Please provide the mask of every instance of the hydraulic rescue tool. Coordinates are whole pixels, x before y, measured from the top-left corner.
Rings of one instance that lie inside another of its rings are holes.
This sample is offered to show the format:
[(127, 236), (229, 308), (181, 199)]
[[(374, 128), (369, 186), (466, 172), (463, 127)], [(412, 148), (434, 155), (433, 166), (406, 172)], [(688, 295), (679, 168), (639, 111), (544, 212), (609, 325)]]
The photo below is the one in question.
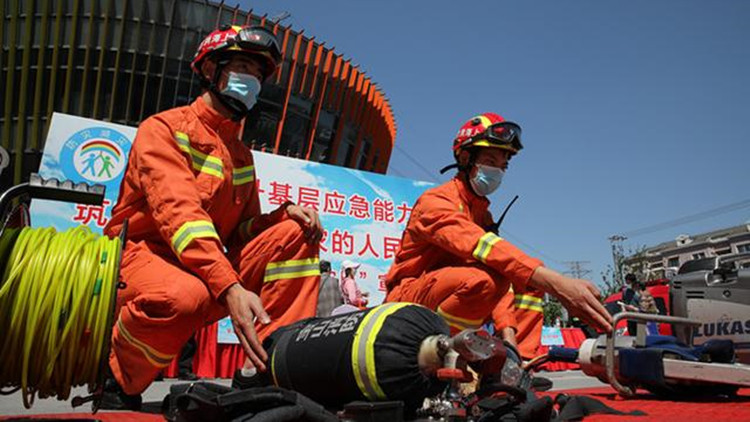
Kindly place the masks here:
[[(583, 372), (608, 383), (623, 396), (633, 396), (638, 388), (643, 388), (657, 395), (669, 397), (683, 397), (733, 395), (741, 386), (750, 387), (750, 365), (736, 363), (734, 345), (731, 340), (713, 339), (696, 346), (689, 341), (685, 343), (672, 336), (646, 335), (645, 322), (669, 323), (681, 326), (697, 327), (704, 323), (693, 319), (638, 313), (625, 312), (614, 315), (614, 324), (623, 319), (635, 320), (638, 324), (637, 336), (617, 336), (615, 332), (584, 341), (579, 349), (555, 348), (550, 349), (547, 359), (580, 363)], [(534, 363), (539, 364), (543, 360), (539, 360)]]
[(694, 344), (699, 345), (715, 339), (733, 340), (738, 362), (750, 364), (750, 268), (741, 268), (739, 264), (750, 259), (750, 253), (738, 253), (689, 261), (682, 265), (670, 284), (670, 293), (671, 315), (701, 321), (700, 325), (680, 329), (672, 327), (678, 339), (687, 343), (692, 336)]

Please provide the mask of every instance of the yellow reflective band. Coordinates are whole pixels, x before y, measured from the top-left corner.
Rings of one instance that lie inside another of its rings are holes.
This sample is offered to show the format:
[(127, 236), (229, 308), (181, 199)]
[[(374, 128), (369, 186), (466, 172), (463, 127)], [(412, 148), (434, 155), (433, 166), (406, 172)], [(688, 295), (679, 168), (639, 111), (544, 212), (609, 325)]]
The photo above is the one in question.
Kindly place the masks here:
[(375, 362), (374, 344), (386, 318), (405, 306), (412, 305), (409, 303), (388, 303), (372, 309), (365, 317), (357, 328), (352, 346), (352, 365), (355, 378), (357, 384), (364, 396), (371, 400), (386, 399), (387, 397), (378, 383)]
[[(366, 351), (360, 352), (363, 341), (366, 345), (366, 341), (361, 339), (366, 336), (365, 327), (369, 325), (371, 319), (381, 310), (380, 306), (371, 310), (364, 318), (358, 327), (352, 345), (352, 366), (355, 379), (360, 390), (367, 399), (375, 400), (376, 394), (371, 387), (369, 377), (366, 367)], [(361, 363), (364, 357), (365, 361)], [(389, 306), (387, 304), (381, 306)], [(363, 357), (360, 356), (362, 353)]]
[(187, 141), (189, 144), (189, 137), (183, 132), (177, 131), (175, 132), (175, 136), (178, 140), (178, 144), (179, 142), (180, 141)]
[(267, 264), (263, 282), (267, 283), (282, 279), (289, 279), (320, 275), (320, 266), (318, 257), (303, 259), (293, 260), (271, 263)]
[(531, 295), (516, 294), (514, 295), (515, 299), (515, 302), (524, 301), (539, 303), (539, 304), (543, 303), (543, 299), (539, 297)]
[(441, 316), (449, 325), (459, 330), (480, 328), (485, 319), (468, 319), (459, 317), (445, 312), (442, 308), (438, 307), (437, 314)]
[(233, 169), (233, 186), (241, 185), (249, 183), (255, 180), (254, 166), (248, 166), (244, 167)]
[(157, 368), (163, 368), (169, 366), (176, 355), (165, 354), (157, 351), (151, 347), (133, 337), (125, 328), (121, 320), (118, 319), (118, 330), (125, 340), (140, 350), (152, 365)]
[(367, 373), (377, 394), (379, 399), (386, 399), (386, 396), (378, 382), (375, 361), (375, 342), (380, 331), (387, 317), (404, 307), (410, 305), (407, 303), (399, 303), (390, 307), (377, 318), (371, 331), (367, 336), (366, 361)]
[(275, 386), (280, 386), (280, 385), (277, 378), (275, 364), (276, 351), (274, 349), (274, 352), (271, 357), (271, 369), (273, 381)]
[(516, 308), (521, 309), (525, 309), (538, 312), (543, 312), (543, 308), (541, 306), (537, 305), (533, 305), (525, 303), (523, 304), (516, 304)]
[(543, 299), (539, 297), (531, 295), (516, 294), (514, 302), (515, 307), (519, 309), (526, 309), (539, 312), (543, 312)]
[(472, 142), (472, 146), (481, 147), (486, 147), (495, 148), (506, 149), (515, 152), (516, 150), (509, 145), (500, 145), (492, 143), (486, 140), (481, 140), (473, 143)]
[(201, 172), (212, 175), (221, 179), (224, 178), (222, 161), (217, 157), (208, 155), (191, 148), (192, 166), (195, 169)]
[(172, 244), (173, 250), (177, 253), (178, 257), (191, 241), (198, 238), (207, 238), (209, 237), (221, 240), (212, 223), (212, 222), (204, 220), (185, 222), (172, 237)]
[(220, 158), (205, 154), (193, 148), (190, 144), (188, 135), (179, 131), (175, 133), (175, 140), (177, 143), (180, 150), (188, 154), (191, 159), (191, 164), (194, 169), (199, 171), (222, 179), (224, 178), (223, 169), (223, 164)]
[(476, 259), (486, 264), (486, 260), (494, 244), (504, 239), (490, 232), (487, 232), (480, 238), (475, 249), (472, 254)]

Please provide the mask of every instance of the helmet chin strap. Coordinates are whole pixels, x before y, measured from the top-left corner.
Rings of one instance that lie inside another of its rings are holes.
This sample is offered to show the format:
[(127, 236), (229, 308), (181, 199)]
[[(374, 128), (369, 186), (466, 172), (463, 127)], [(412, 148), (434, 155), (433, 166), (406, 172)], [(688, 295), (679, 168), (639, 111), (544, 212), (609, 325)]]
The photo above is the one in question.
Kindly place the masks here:
[(475, 195), (480, 196), (474, 189), (469, 180), (469, 174), (471, 170), (475, 165), (476, 153), (476, 149), (470, 149), (469, 151), (470, 155), (467, 164), (463, 165), (463, 166), (458, 163), (458, 158), (455, 158), (457, 162), (444, 167), (440, 170), (440, 174), (443, 174), (449, 170), (454, 168), (458, 169), (459, 173), (463, 173), (466, 180), (465, 180), (470, 189)]
[(225, 106), (232, 114), (231, 119), (234, 121), (241, 121), (249, 112), (244, 103), (234, 98), (228, 96), (220, 92), (218, 88), (218, 84), (220, 76), (226, 64), (223, 60), (218, 62), (215, 70), (213, 79), (208, 86), (208, 89), (214, 94), (221, 104)]
[(460, 170), (460, 167), (458, 163), (454, 163), (444, 167), (439, 171), (441, 175), (448, 171), (454, 168), (459, 168)]
[(474, 165), (475, 161), (476, 151), (472, 149), (468, 150), (470, 155), (467, 164), (463, 166), (458, 163), (458, 157), (456, 157), (456, 163), (451, 164), (444, 167), (440, 170), (440, 174), (443, 174), (448, 171), (455, 168), (459, 170), (459, 172), (464, 171), (468, 173)]

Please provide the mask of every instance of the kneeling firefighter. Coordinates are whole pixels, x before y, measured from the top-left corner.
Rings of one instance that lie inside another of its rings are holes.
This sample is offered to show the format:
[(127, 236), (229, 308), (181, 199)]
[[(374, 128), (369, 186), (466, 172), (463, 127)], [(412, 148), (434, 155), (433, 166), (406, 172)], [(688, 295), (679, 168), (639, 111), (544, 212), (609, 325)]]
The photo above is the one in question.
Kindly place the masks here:
[(268, 215), (261, 212), (252, 154), (240, 139), (241, 122), (256, 102), (263, 81), (275, 73), (282, 56), (274, 33), (262, 27), (227, 26), (212, 32), (200, 45), (191, 66), (205, 90), (191, 105), (161, 112), (145, 120), (138, 128), (112, 218), (105, 231), (111, 237), (119, 234), (126, 219), (129, 223), (120, 276), (127, 286), (119, 296), (109, 364), (115, 382), (105, 392), (102, 408), (139, 408), (140, 394), (174, 357), (197, 329), (228, 314), (249, 361), (245, 364), (265, 371), (266, 354), (260, 342), (276, 328), (315, 315), (319, 281), (318, 243), (322, 232), (317, 212), (287, 202)]
[[(386, 277), (387, 302), (411, 302), (421, 304), (441, 315), (450, 326), (453, 333), (469, 328), (477, 328), (492, 318), (492, 312), (511, 284), (518, 293), (531, 288), (556, 296), (567, 309), (591, 325), (606, 331), (611, 330), (611, 317), (599, 301), (600, 293), (590, 281), (567, 277), (543, 266), (540, 260), (530, 257), (506, 240), (493, 232), (493, 222), (487, 197), (499, 187), (510, 161), (522, 148), (520, 126), (494, 113), (485, 113), (473, 117), (463, 124), (453, 142), (454, 164), (443, 169), (457, 168), (458, 172), (453, 179), (440, 186), (428, 190), (417, 200), (402, 238), (400, 249)], [(496, 314), (494, 323), (500, 328), (504, 327)]]

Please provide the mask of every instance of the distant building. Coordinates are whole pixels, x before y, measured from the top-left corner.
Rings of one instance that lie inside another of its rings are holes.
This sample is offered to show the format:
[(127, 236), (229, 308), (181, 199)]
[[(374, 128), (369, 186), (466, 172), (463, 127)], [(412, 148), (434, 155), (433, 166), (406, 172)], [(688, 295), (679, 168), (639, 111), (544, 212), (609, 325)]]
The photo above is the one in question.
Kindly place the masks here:
[[(643, 272), (652, 274), (650, 278), (661, 278), (672, 272), (676, 271), (681, 265), (690, 260), (711, 257), (742, 253), (750, 253), (750, 223), (691, 236), (686, 234), (678, 236), (675, 240), (648, 247), (642, 253), (637, 256), (630, 257), (625, 260), (625, 265), (631, 267), (637, 264), (643, 264)], [(739, 260), (739, 265), (743, 268), (750, 268), (750, 258)]]
[(336, 165), (385, 173), (394, 144), (396, 127), (390, 104), (382, 90), (349, 59), (300, 30), (296, 31), (250, 11), (202, 0), (135, 0), (121, 1), (100, 0), (0, 1), (0, 132), (0, 143), (10, 154), (10, 167), (4, 170), (0, 190), (27, 179), (30, 173), (38, 170), (50, 117), (55, 111), (133, 126), (159, 111), (189, 103), (200, 94), (200, 87), (189, 66), (199, 42), (215, 28), (228, 24), (265, 26), (276, 33), (283, 50), (283, 63), (278, 73), (264, 84), (259, 100), (245, 124), (242, 139), (250, 148)]

